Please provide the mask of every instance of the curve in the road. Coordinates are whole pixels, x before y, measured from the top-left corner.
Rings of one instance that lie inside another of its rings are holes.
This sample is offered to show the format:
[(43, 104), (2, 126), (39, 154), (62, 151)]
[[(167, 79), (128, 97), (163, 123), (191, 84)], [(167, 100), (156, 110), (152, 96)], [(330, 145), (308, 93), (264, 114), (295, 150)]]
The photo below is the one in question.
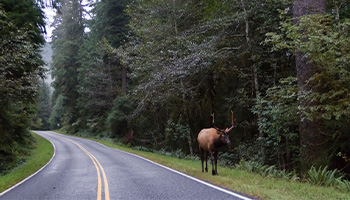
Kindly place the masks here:
[[(110, 195), (112, 199), (193, 199), (236, 199), (251, 200), (247, 196), (220, 187), (206, 182), (134, 154), (110, 148), (94, 141), (62, 135), (57, 133), (43, 131), (37, 133), (50, 141), (55, 147), (55, 155), (47, 165), (30, 177), (0, 195), (0, 199), (96, 199), (96, 192), (98, 200), (102, 198), (102, 188), (105, 189), (104, 198), (109, 200)], [(103, 178), (103, 185), (102, 187), (101, 174)], [(107, 187), (109, 183), (111, 187)]]
[(105, 200), (110, 200), (109, 193), (108, 183), (106, 175), (104, 170), (102, 166), (95, 156), (88, 151), (82, 146), (78, 143), (74, 141), (67, 138), (62, 138), (76, 145), (90, 157), (95, 166), (97, 171), (98, 181), (98, 187), (97, 196), (97, 200), (101, 200), (102, 196), (101, 191), (101, 187), (102, 189), (100, 170), (101, 170), (104, 181), (105, 196)]

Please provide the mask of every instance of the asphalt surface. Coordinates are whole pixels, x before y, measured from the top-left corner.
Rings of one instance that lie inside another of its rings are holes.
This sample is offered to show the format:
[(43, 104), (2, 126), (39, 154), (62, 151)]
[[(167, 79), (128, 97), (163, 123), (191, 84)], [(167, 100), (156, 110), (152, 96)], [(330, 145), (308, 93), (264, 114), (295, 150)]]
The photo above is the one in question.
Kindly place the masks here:
[(185, 199), (193, 200), (198, 199), (202, 200), (207, 199), (242, 199), (247, 198), (242, 195), (207, 183), (169, 169), (128, 153), (106, 147), (93, 141), (85, 139), (67, 136), (48, 131), (36, 131), (36, 133), (44, 137), (53, 143), (55, 147), (55, 154), (51, 162), (38, 173), (21, 184), (3, 194), (0, 199), (31, 199), (35, 200), (44, 199), (108, 199), (174, 199), (178, 200)]

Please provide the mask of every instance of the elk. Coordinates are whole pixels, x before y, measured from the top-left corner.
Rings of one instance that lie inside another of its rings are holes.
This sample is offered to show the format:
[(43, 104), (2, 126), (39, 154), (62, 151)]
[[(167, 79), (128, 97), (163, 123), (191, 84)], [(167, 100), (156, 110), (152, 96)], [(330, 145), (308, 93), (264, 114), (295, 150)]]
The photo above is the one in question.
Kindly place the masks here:
[[(197, 142), (198, 140), (199, 147), (199, 151), (201, 155), (202, 171), (203, 173), (204, 171), (204, 153), (205, 155), (205, 160), (206, 164), (205, 171), (208, 172), (207, 164), (207, 160), (208, 156), (209, 156), (212, 163), (212, 175), (218, 175), (217, 170), (217, 157), (219, 150), (219, 148), (226, 145), (230, 145), (230, 142), (228, 133), (234, 128), (233, 113), (231, 110), (232, 116), (232, 120), (231, 127), (229, 128), (221, 129), (216, 127), (214, 121), (214, 113), (210, 115), (213, 117), (213, 121), (212, 121), (214, 128), (210, 128), (202, 129), (198, 135)], [(214, 165), (215, 163), (215, 167), (214, 169)]]

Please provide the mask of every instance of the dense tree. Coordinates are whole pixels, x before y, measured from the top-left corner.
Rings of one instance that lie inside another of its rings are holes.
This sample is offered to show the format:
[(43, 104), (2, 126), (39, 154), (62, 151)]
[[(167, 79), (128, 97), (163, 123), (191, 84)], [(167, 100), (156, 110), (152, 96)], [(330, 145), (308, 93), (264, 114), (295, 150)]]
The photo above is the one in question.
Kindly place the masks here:
[(44, 40), (41, 34), (44, 29), (43, 13), (36, 1), (27, 0), (13, 1), (7, 0), (0, 2), (0, 36), (1, 40), (0, 45), (0, 164), (0, 173), (6, 172), (10, 168), (15, 166), (19, 155), (25, 153), (25, 149), (30, 146), (30, 135), (28, 131), (29, 122), (34, 110), (34, 105), (37, 94), (38, 84), (39, 77), (43, 75), (44, 70), (39, 50)]
[[(60, 12), (57, 12), (55, 20), (55, 29), (53, 32), (52, 40), (53, 54), (52, 66), (53, 70), (52, 74), (55, 79), (53, 83), (54, 90), (53, 101), (55, 102), (59, 94), (65, 96), (63, 104), (65, 114), (64, 115), (63, 124), (68, 127), (72, 127), (78, 117), (77, 100), (79, 95), (77, 90), (78, 80), (78, 69), (80, 66), (78, 55), (82, 42), (84, 30), (83, 17), (83, 8), (81, 4), (81, 0), (68, 0), (62, 1), (61, 5)], [(73, 129), (68, 129), (72, 132), (76, 131)]]
[(1, 4), (4, 10), (8, 13), (8, 17), (16, 27), (21, 27), (28, 30), (32, 30), (28, 34), (30, 37), (30, 41), (31, 41), (37, 44), (43, 44), (45, 41), (41, 34), (45, 32), (44, 14), (38, 2), (34, 0), (20, 0), (16, 1), (12, 0), (2, 0)]
[(51, 114), (49, 120), (51, 130), (52, 129), (57, 129), (62, 128), (63, 124), (64, 115), (65, 113), (63, 105), (64, 101), (64, 97), (63, 95), (59, 95), (56, 99), (54, 103), (52, 104), (54, 105), (52, 108)]
[(127, 26), (129, 21), (129, 17), (124, 11), (131, 0), (101, 0), (103, 1), (98, 1), (94, 4), (94, 8), (91, 12), (94, 14), (93, 23), (91, 29), (92, 32), (94, 33), (98, 40), (105, 38), (109, 43), (112, 47), (117, 48), (122, 45), (125, 41), (128, 30)]
[(126, 1), (121, 1), (110, 0), (106, 1), (98, 1), (92, 5), (91, 18), (86, 20), (86, 24), (90, 31), (84, 34), (84, 42), (79, 52), (79, 58), (80, 66), (78, 69), (78, 92), (79, 96), (77, 104), (81, 116), (76, 120), (80, 128), (88, 132), (105, 132), (107, 126), (105, 121), (113, 107), (113, 102), (117, 95), (121, 95), (126, 93), (126, 68), (120, 65), (119, 58), (115, 56), (114, 50), (124, 42), (127, 32), (128, 16), (123, 11), (126, 7)]
[[(305, 120), (317, 122), (323, 127), (320, 129), (312, 130), (322, 135), (322, 137), (325, 142), (321, 143), (315, 143), (319, 137), (314, 139), (312, 144), (318, 147), (319, 154), (314, 155), (312, 151), (306, 151), (303, 153), (310, 153), (302, 156), (310, 159), (314, 159), (313, 165), (331, 165), (346, 166), (346, 163), (337, 156), (338, 152), (347, 154), (348, 142), (346, 142), (349, 136), (348, 117), (349, 96), (346, 91), (349, 89), (348, 79), (349, 79), (347, 64), (348, 60), (347, 46), (349, 42), (348, 26), (347, 22), (334, 23), (334, 18), (324, 15), (315, 14), (313, 15), (307, 15), (299, 18), (299, 23), (293, 25), (291, 21), (283, 22), (283, 29), (285, 33), (277, 35), (272, 34), (272, 41), (277, 42), (275, 47), (282, 48), (288, 48), (294, 53), (303, 52), (306, 58), (315, 65), (315, 69), (314, 73), (307, 82), (308, 85), (313, 85), (312, 90), (305, 92), (299, 92), (299, 99), (301, 98), (308, 102), (312, 102), (308, 106), (299, 106), (299, 111)], [(308, 165), (311, 160), (303, 159), (303, 165)]]
[(35, 116), (40, 123), (35, 125), (34, 127), (32, 123), (32, 126), (35, 129), (49, 130), (50, 129), (50, 125), (49, 120), (51, 112), (51, 95), (50, 86), (43, 80), (41, 80), (40, 83), (38, 93), (37, 108), (37, 112)]

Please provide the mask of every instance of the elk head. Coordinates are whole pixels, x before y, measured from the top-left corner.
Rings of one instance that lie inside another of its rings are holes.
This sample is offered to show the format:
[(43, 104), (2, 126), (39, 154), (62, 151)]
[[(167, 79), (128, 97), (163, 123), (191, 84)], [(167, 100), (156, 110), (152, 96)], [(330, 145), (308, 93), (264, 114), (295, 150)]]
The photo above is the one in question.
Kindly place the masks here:
[(213, 116), (213, 122), (212, 120), (213, 126), (217, 131), (218, 135), (219, 133), (221, 137), (222, 135), (225, 141), (228, 145), (230, 144), (230, 140), (229, 139), (228, 134), (234, 127), (233, 112), (231, 109), (231, 127), (227, 128), (221, 129), (215, 126), (214, 113), (211, 114), (212, 118)]

